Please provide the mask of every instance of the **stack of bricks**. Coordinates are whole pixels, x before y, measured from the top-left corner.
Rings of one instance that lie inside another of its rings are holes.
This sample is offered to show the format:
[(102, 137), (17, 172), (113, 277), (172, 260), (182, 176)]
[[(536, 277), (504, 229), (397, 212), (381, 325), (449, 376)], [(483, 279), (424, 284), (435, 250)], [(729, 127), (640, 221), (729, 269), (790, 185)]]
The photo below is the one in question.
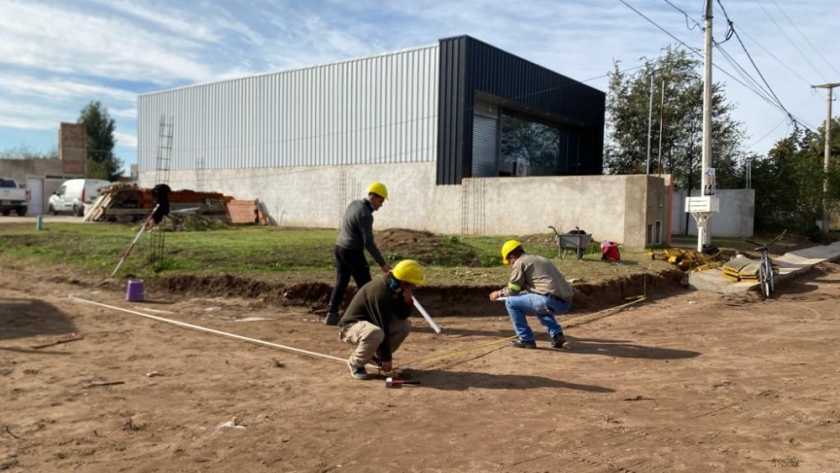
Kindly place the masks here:
[(231, 223), (235, 224), (240, 223), (259, 223), (258, 200), (231, 200), (227, 202), (227, 210)]

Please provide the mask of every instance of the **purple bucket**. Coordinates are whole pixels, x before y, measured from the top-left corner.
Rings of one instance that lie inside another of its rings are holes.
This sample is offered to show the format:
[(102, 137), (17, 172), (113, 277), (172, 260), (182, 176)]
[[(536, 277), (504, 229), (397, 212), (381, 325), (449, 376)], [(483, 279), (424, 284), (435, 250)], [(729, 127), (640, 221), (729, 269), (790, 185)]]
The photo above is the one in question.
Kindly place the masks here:
[(144, 301), (145, 293), (144, 283), (143, 280), (137, 279), (131, 279), (127, 281), (126, 296), (126, 301)]

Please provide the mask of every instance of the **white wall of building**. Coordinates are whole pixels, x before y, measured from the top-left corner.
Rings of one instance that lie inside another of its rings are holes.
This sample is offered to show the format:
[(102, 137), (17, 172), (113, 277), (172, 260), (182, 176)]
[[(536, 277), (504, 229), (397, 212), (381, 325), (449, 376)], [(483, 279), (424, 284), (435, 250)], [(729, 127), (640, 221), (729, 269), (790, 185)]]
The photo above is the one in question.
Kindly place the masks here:
[[(720, 212), (713, 215), (710, 220), (711, 233), (712, 237), (724, 237), (743, 238), (752, 236), (754, 229), (755, 191), (751, 189), (718, 189), (715, 194), (720, 200)], [(686, 190), (674, 191), (674, 196), (672, 212), (672, 234), (686, 235), (686, 221), (688, 221), (688, 235), (697, 235), (696, 221), (690, 214), (685, 213), (685, 206)], [(694, 190), (691, 195), (698, 196), (700, 191)]]
[[(141, 95), (138, 99), (138, 162), (140, 173), (162, 168), (174, 170), (198, 169), (271, 169), (362, 164), (384, 164), (434, 161), (437, 154), (439, 45), (434, 45), (370, 57)], [(168, 160), (159, 165), (159, 157)], [(167, 126), (161, 131), (162, 120)]]
[[(665, 193), (664, 179), (642, 175), (620, 176), (555, 176), (465, 179), (463, 185), (435, 186), (436, 168), (434, 162), (419, 163), (287, 168), (266, 170), (237, 169), (206, 172), (203, 178), (205, 190), (220, 192), (238, 199), (260, 199), (274, 220), (285, 226), (337, 228), (347, 204), (352, 200), (364, 197), (367, 185), (374, 181), (384, 182), (389, 190), (389, 199), (375, 215), (375, 229), (404, 228), (448, 234), (519, 235), (550, 232), (549, 224), (564, 232), (578, 227), (592, 234), (596, 240), (612, 240), (631, 248), (646, 247), (646, 225), (667, 221), (667, 205), (656, 199), (652, 205), (649, 194)], [(174, 189), (195, 189), (196, 171), (171, 171), (169, 185)], [(141, 173), (139, 186), (153, 187), (155, 172)]]

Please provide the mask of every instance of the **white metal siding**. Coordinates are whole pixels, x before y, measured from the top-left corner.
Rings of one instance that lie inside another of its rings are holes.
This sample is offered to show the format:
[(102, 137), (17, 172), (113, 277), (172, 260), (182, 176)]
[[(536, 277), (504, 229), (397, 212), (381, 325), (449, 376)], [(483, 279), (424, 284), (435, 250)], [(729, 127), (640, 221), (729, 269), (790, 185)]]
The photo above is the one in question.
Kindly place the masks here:
[(141, 173), (155, 170), (161, 116), (175, 124), (170, 166), (173, 170), (196, 169), (198, 161), (203, 160), (205, 170), (388, 163), (426, 162), (435, 160), (437, 143), (438, 65), (439, 47), (435, 45), (384, 55), (332, 64), (184, 88), (144, 95), (138, 97), (138, 166)]

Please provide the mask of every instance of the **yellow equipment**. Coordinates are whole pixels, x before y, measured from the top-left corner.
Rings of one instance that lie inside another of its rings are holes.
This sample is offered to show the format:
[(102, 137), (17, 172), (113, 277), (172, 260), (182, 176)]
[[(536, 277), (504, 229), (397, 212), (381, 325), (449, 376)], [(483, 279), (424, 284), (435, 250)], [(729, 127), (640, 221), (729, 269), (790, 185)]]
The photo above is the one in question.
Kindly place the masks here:
[(724, 262), (720, 251), (717, 251), (712, 254), (690, 250), (674, 248), (666, 249), (661, 252), (649, 251), (648, 255), (653, 259), (667, 260), (671, 264), (676, 266), (683, 271), (690, 272), (696, 272), (720, 267)]

